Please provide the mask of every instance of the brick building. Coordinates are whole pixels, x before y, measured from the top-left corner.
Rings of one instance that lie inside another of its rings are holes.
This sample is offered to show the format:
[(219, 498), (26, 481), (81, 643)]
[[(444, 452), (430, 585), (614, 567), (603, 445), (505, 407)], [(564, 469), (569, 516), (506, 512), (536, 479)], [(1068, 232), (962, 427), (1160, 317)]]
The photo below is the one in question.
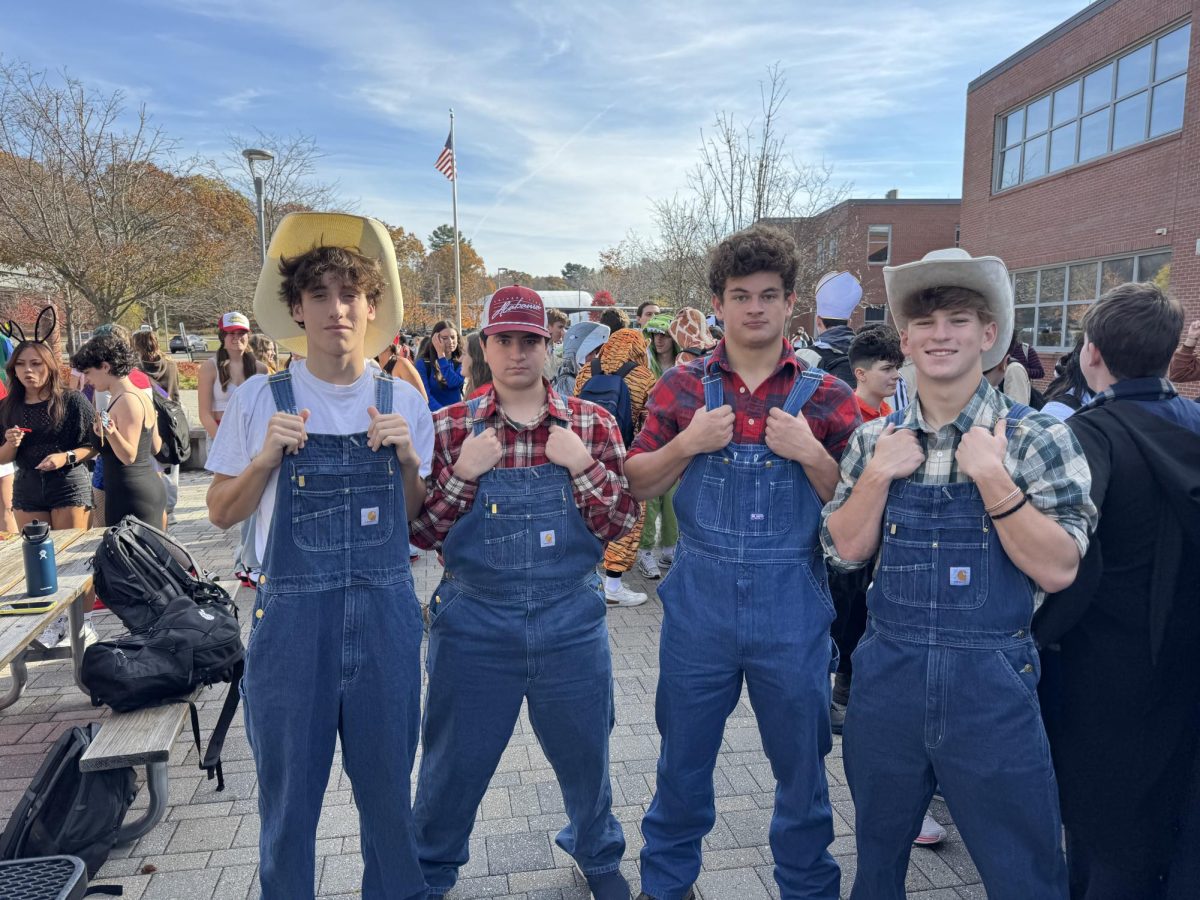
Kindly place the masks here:
[(1108, 287), (1130, 280), (1157, 280), (1184, 304), (1189, 320), (1200, 315), (1200, 94), (1196, 83), (1200, 60), (1200, 30), (1192, 26), (1200, 0), (1100, 0), (971, 82), (968, 89), (960, 244), (974, 255), (993, 254), (1004, 259), (1013, 273), (1018, 336), (1052, 356), (1071, 346), (1086, 308)]
[(886, 199), (848, 199), (814, 217), (767, 219), (765, 223), (789, 229), (797, 241), (802, 258), (814, 259), (815, 265), (805, 267), (813, 275), (798, 282), (797, 321), (813, 334), (815, 312), (813, 298), (816, 282), (824, 272), (848, 270), (863, 284), (863, 302), (851, 323), (856, 327), (867, 321), (882, 321), (888, 317), (882, 271), (885, 265), (896, 265), (917, 260), (930, 250), (956, 246), (961, 202), (957, 199), (899, 199), (892, 190)]

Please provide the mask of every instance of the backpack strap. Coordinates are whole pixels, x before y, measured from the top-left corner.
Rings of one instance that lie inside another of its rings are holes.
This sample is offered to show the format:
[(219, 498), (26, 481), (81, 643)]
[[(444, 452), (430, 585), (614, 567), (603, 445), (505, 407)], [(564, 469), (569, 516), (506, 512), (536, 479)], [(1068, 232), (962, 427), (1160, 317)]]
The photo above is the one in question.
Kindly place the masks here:
[(395, 378), (379, 370), (374, 374), (375, 407), (382, 414), (389, 414), (393, 412), (394, 402), (394, 388)]
[(782, 408), (786, 414), (794, 417), (799, 415), (803, 407), (812, 397), (823, 382), (826, 373), (822, 369), (810, 368), (800, 373), (799, 377), (795, 378), (792, 386)]
[(210, 738), (207, 751), (202, 748), (198, 712), (194, 702), (190, 700), (175, 702), (185, 702), (188, 706), (194, 741), (200, 762), (199, 768), (206, 771), (209, 780), (217, 779), (217, 792), (223, 791), (225, 786), (221, 758), (224, 742), (240, 701), (240, 684), (244, 671), (244, 659), (239, 659), (231, 671), (230, 684), (218, 719)]
[(629, 361), (622, 365), (615, 374), (623, 379), (639, 365), (637, 362)]
[(277, 410), (294, 415), (299, 414), (296, 406), (290, 371), (286, 369), (268, 376), (268, 381)]
[(595, 356), (590, 363), (592, 376), (599, 376), (603, 375), (602, 365), (599, 356)]

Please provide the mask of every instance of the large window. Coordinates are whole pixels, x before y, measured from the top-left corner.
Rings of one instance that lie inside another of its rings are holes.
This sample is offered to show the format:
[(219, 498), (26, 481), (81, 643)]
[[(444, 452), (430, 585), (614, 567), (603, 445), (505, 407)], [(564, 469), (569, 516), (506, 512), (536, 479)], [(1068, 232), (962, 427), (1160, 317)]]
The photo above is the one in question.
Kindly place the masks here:
[(1162, 35), (999, 118), (994, 186), (999, 191), (1182, 129), (1190, 28), (1190, 22)]
[(1015, 301), (1015, 335), (1018, 341), (1046, 350), (1064, 350), (1073, 346), (1085, 311), (1103, 293), (1113, 287), (1131, 281), (1159, 281), (1165, 289), (1169, 276), (1171, 250), (1160, 250), (1137, 255), (1078, 262), (1013, 273), (1013, 282)]
[(868, 225), (868, 264), (888, 264), (890, 260), (890, 251), (892, 235), (892, 225)]

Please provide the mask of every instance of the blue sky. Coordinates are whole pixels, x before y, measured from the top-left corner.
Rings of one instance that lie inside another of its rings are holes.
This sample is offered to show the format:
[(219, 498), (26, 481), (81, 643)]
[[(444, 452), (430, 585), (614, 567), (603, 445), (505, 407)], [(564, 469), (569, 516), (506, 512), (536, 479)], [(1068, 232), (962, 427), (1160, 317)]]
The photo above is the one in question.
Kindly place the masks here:
[(557, 272), (567, 260), (595, 265), (597, 251), (619, 242), (629, 229), (649, 232), (649, 201), (682, 190), (704, 129), (718, 109), (753, 116), (759, 105), (758, 85), (770, 63), (781, 61), (792, 91), (783, 117), (791, 148), (801, 159), (833, 163), (836, 179), (853, 182), (855, 197), (879, 197), (894, 187), (905, 197), (956, 197), (960, 195), (966, 82), (1086, 6), (1084, 0), (987, 0), (760, 2), (593, 0), (458, 2), (394, 0), (47, 0), (8, 4), (0, 21), (0, 46), (6, 59), (22, 59), (39, 68), (62, 69), (101, 90), (121, 89), (181, 144), (183, 153), (220, 156), (228, 133), (304, 131), (325, 151), (318, 177), (336, 182), (360, 210), (425, 236), (450, 216), (450, 185), (432, 166), (448, 131), (447, 108), (457, 111), (460, 223), (492, 271), (501, 266), (543, 274)]

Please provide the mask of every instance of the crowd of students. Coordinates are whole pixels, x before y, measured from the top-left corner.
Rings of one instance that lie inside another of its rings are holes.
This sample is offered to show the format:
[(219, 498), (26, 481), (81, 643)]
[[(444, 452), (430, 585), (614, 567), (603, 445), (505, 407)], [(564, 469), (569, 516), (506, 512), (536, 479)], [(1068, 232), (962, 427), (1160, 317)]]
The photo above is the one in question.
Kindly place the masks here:
[[(269, 336), (304, 360), (270, 376), (251, 376), (229, 399), (210, 454), (209, 518), (224, 529), (252, 518), (259, 573), (242, 693), (259, 782), (261, 888), (266, 899), (312, 897), (317, 823), (337, 737), (361, 817), (364, 898), (444, 897), (467, 862), (475, 814), (523, 707), (561, 786), (568, 823), (556, 837), (599, 900), (629, 900), (623, 826), (612, 813), (608, 750), (615, 712), (606, 610), (644, 603), (619, 583), (631, 566), (663, 577), (656, 720), (661, 740), (654, 797), (641, 824), (641, 899), (690, 899), (716, 812), (713, 775), (726, 721), (746, 687), (777, 788), (769, 840), (781, 898), (837, 898), (840, 879), (824, 760), (839, 729), (856, 817), (854, 898), (899, 898), (933, 793), (941, 791), (991, 898), (1184, 898), (1200, 892), (1198, 758), (1200, 605), (1185, 563), (1200, 547), (1200, 409), (1164, 379), (1184, 325), (1180, 306), (1152, 285), (1125, 285), (1103, 296), (1086, 315), (1071, 395), (1078, 403), (1066, 423), (996, 389), (1014, 358), (1032, 375), (1036, 358), (1014, 342), (1011, 284), (1003, 261), (951, 248), (884, 271), (894, 325), (850, 331), (857, 282), (836, 272), (818, 290), (819, 335), (800, 356), (784, 338), (796, 299), (797, 249), (787, 234), (759, 225), (726, 238), (709, 259), (714, 322), (690, 307), (669, 315), (646, 303), (632, 326), (617, 309), (571, 327), (527, 287), (504, 287), (490, 297), (477, 335), (439, 327), (415, 362), (422, 390), (386, 370), (404, 312), (391, 242), (381, 223), (352, 215), (303, 213), (287, 216), (274, 234), (255, 298), (254, 315)], [(445, 572), (430, 598), (417, 598), (405, 544), (441, 552)], [(426, 697), (420, 698), (422, 628), (428, 630)], [(411, 807), (411, 776), (418, 740), (424, 748)]]

